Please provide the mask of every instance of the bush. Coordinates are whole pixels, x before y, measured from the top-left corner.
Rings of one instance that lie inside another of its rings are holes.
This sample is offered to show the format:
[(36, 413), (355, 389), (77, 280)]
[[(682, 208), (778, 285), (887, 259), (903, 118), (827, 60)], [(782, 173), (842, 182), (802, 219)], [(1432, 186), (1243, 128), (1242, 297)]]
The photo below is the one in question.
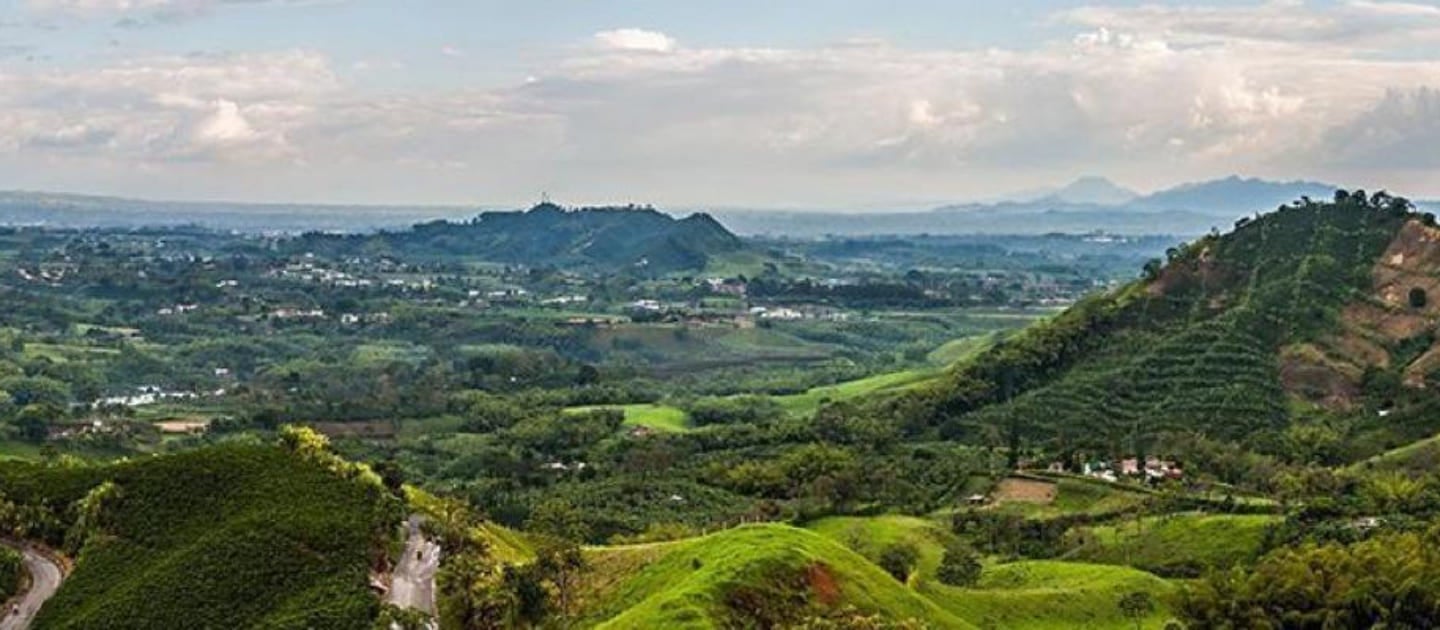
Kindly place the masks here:
[(919, 559), (919, 549), (912, 543), (896, 543), (886, 547), (882, 552), (878, 560), (878, 565), (900, 582), (906, 582), (910, 574), (914, 569)]
[(956, 543), (947, 546), (938, 570), (937, 576), (942, 583), (953, 586), (969, 587), (975, 585), (980, 579), (983, 569), (978, 553), (969, 547), (961, 544)]

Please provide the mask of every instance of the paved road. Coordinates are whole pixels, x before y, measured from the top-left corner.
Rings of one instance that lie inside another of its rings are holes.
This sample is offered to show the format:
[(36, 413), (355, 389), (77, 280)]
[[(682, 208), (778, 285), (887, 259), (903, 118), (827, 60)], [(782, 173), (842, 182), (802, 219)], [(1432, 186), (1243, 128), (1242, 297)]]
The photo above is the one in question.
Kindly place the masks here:
[(419, 610), (431, 615), (435, 615), (435, 576), (440, 562), (440, 546), (426, 539), (420, 527), (420, 517), (412, 517), (407, 524), (408, 533), (405, 550), (393, 572), (391, 587), (386, 596), (386, 601), (399, 607)]
[(44, 602), (57, 591), (63, 578), (63, 574), (60, 567), (48, 557), (27, 546), (21, 546), (6, 542), (1, 543), (16, 549), (22, 553), (24, 564), (31, 577), (31, 587), (18, 604), (18, 610), (5, 610), (3, 619), (0, 619), (0, 630), (23, 630), (28, 628)]

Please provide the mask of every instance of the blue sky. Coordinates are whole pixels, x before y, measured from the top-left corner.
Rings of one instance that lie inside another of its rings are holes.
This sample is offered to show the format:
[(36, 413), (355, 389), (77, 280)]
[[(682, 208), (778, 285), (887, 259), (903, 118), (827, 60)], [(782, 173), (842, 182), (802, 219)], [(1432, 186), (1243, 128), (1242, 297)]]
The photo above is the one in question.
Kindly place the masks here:
[(706, 2), (665, 0), (411, 1), (357, 0), (0, 0), (0, 188), (50, 189), (153, 197), (396, 203), (524, 203), (544, 191), (572, 203), (637, 201), (679, 206), (896, 207), (992, 196), (1099, 173), (1140, 190), (1236, 172), (1276, 178), (1305, 178), (1440, 197), (1440, 11), (1434, 0), (1380, 0), (1160, 3), (1015, 0), (1004, 2), (811, 0)]

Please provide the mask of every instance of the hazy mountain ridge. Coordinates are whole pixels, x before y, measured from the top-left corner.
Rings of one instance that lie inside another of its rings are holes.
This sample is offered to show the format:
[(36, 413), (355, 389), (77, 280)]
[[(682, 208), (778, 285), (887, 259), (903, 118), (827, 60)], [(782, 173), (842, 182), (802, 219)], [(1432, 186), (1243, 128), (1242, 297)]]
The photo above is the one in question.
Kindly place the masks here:
[(1328, 199), (1338, 187), (1309, 181), (1278, 182), (1234, 176), (1223, 179), (1185, 184), (1120, 202), (1126, 190), (1102, 178), (1084, 178), (1066, 187), (1036, 199), (946, 205), (927, 211), (870, 214), (812, 213), (724, 212), (719, 216), (739, 234), (783, 234), (793, 236), (885, 234), (961, 234), (965, 233), (1018, 234), (1102, 231), (1123, 234), (1169, 234), (1194, 237), (1215, 229), (1226, 229), (1238, 218), (1270, 210), (1301, 197)]

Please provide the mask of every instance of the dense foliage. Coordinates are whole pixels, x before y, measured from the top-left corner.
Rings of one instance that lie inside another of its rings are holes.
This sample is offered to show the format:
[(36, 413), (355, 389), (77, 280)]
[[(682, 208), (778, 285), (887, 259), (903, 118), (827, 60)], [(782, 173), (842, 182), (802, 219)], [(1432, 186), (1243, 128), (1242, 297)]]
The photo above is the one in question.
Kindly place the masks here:
[[(367, 626), (379, 608), (367, 585), (367, 574), (397, 521), (396, 504), (383, 487), (342, 478), (315, 461), (273, 447), (235, 445), (105, 466), (60, 468), (7, 462), (0, 470), (0, 490), (16, 502), (44, 506), (59, 523), (74, 521), (84, 532), (74, 571), (58, 594), (45, 604), (36, 628), (354, 628)], [(64, 544), (65, 529), (52, 527), (31, 533), (58, 547)], [(85, 501), (100, 487), (113, 488), (99, 504)]]

